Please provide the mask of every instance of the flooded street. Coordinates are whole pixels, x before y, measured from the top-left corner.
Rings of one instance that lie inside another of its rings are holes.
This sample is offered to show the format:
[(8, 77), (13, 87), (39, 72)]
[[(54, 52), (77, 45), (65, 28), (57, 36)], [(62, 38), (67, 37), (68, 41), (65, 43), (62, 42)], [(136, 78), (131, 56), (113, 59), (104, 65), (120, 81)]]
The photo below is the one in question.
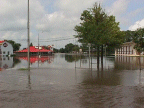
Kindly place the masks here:
[(99, 71), (97, 68), (96, 57), (88, 58), (88, 56), (79, 56), (60, 54), (56, 54), (52, 56), (42, 57), (41, 58), (35, 57), (30, 57), (31, 67), (31, 71), (29, 72), (26, 70), (17, 70), (20, 68), (27, 68), (27, 57), (7, 58), (3, 58), (0, 62), (1, 69), (0, 74), (0, 108), (143, 108), (144, 106), (144, 57), (138, 58), (140, 57), (111, 57), (113, 56), (104, 57), (103, 65), (100, 64)]

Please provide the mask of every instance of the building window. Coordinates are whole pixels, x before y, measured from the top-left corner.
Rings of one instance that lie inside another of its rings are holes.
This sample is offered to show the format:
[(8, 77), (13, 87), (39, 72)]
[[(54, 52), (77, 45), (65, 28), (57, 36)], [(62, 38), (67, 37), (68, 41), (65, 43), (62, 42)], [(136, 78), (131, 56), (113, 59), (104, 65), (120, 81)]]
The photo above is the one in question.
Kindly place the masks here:
[(2, 53), (5, 54), (5, 51)]

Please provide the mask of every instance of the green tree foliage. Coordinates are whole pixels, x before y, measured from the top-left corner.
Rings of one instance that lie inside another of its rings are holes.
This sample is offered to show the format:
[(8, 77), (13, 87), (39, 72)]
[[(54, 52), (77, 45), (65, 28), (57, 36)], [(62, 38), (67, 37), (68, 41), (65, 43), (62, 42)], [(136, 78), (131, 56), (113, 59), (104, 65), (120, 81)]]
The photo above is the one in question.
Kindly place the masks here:
[(60, 51), (58, 49), (54, 48), (53, 49), (54, 53), (58, 53)]
[(65, 45), (65, 52), (69, 53), (70, 52), (73, 50), (74, 46), (72, 43), (68, 43), (70, 44)]
[(19, 43), (14, 42), (16, 41), (11, 40), (7, 40), (7, 42), (9, 42), (13, 47), (13, 51), (18, 51), (20, 48), (21, 44)]
[(132, 42), (133, 41), (134, 31), (126, 30), (128, 31), (123, 31), (125, 35), (124, 38), (124, 42)]
[(30, 46), (33, 46), (32, 42), (31, 44), (30, 42)]
[(135, 49), (139, 52), (137, 53), (142, 53), (140, 52), (144, 51), (144, 28), (138, 28), (138, 29), (134, 31), (126, 30), (128, 31), (123, 31), (125, 34), (125, 40), (124, 38), (125, 42), (134, 42), (135, 44), (134, 49)]
[(88, 45), (84, 43), (82, 43), (82, 45), (80, 47), (82, 50), (84, 52), (89, 50)]
[(75, 45), (71, 43), (70, 43), (66, 45), (65, 44), (65, 48), (60, 48), (59, 51), (61, 53), (70, 53), (74, 51), (79, 52), (79, 48), (80, 49), (78, 45)]
[(78, 33), (77, 34), (75, 37), (79, 39), (79, 42), (88, 43), (90, 43), (98, 46), (103, 45), (110, 45), (115, 47), (120, 45), (123, 41), (124, 37), (123, 39), (124, 34), (121, 30), (120, 32), (119, 24), (120, 23), (115, 21), (115, 17), (111, 15), (112, 16), (108, 16), (103, 10), (101, 6), (96, 3), (93, 8), (92, 8), (88, 10), (84, 10), (82, 14), (81, 15), (80, 20), (81, 18), (82, 23), (80, 23), (80, 25), (75, 26), (74, 30)]
[(79, 51), (79, 46), (77, 45), (75, 45), (71, 43), (70, 43), (66, 45), (65, 46), (65, 52), (68, 53), (72, 52), (73, 51)]
[(133, 47), (140, 53), (143, 51), (144, 51), (144, 28), (140, 28), (138, 29), (134, 32), (133, 41), (134, 42), (137, 44)]
[(59, 52), (61, 53), (65, 53), (65, 49), (64, 48), (60, 48)]

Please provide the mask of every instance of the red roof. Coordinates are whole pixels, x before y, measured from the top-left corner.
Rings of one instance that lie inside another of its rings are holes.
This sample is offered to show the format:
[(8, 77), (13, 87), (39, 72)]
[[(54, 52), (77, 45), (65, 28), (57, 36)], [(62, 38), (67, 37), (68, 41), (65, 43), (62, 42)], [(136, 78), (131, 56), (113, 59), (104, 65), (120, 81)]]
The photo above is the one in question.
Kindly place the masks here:
[[(43, 46), (42, 49), (39, 49), (34, 46), (30, 46), (30, 52), (54, 52), (51, 50), (45, 49)], [(25, 50), (15, 51), (18, 52), (28, 52), (28, 49), (23, 49)]]
[(1, 41), (0, 42), (1, 43), (5, 42), (3, 41), (5, 40)]

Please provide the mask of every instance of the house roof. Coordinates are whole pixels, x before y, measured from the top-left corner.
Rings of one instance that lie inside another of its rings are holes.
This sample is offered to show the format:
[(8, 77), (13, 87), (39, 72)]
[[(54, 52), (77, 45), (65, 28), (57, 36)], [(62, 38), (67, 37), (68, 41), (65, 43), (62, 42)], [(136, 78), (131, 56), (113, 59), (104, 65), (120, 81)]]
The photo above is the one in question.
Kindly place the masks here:
[(121, 45), (131, 45), (136, 43), (133, 42), (126, 42)]
[[(40, 48), (42, 49), (38, 49), (38, 47), (32, 46), (30, 46), (30, 52), (54, 52), (51, 50), (46, 49), (43, 47)], [(28, 52), (28, 49), (22, 49), (24, 50), (16, 51), (17, 52)]]
[(1, 43), (5, 42), (3, 41), (5, 40), (1, 41), (0, 42)]

